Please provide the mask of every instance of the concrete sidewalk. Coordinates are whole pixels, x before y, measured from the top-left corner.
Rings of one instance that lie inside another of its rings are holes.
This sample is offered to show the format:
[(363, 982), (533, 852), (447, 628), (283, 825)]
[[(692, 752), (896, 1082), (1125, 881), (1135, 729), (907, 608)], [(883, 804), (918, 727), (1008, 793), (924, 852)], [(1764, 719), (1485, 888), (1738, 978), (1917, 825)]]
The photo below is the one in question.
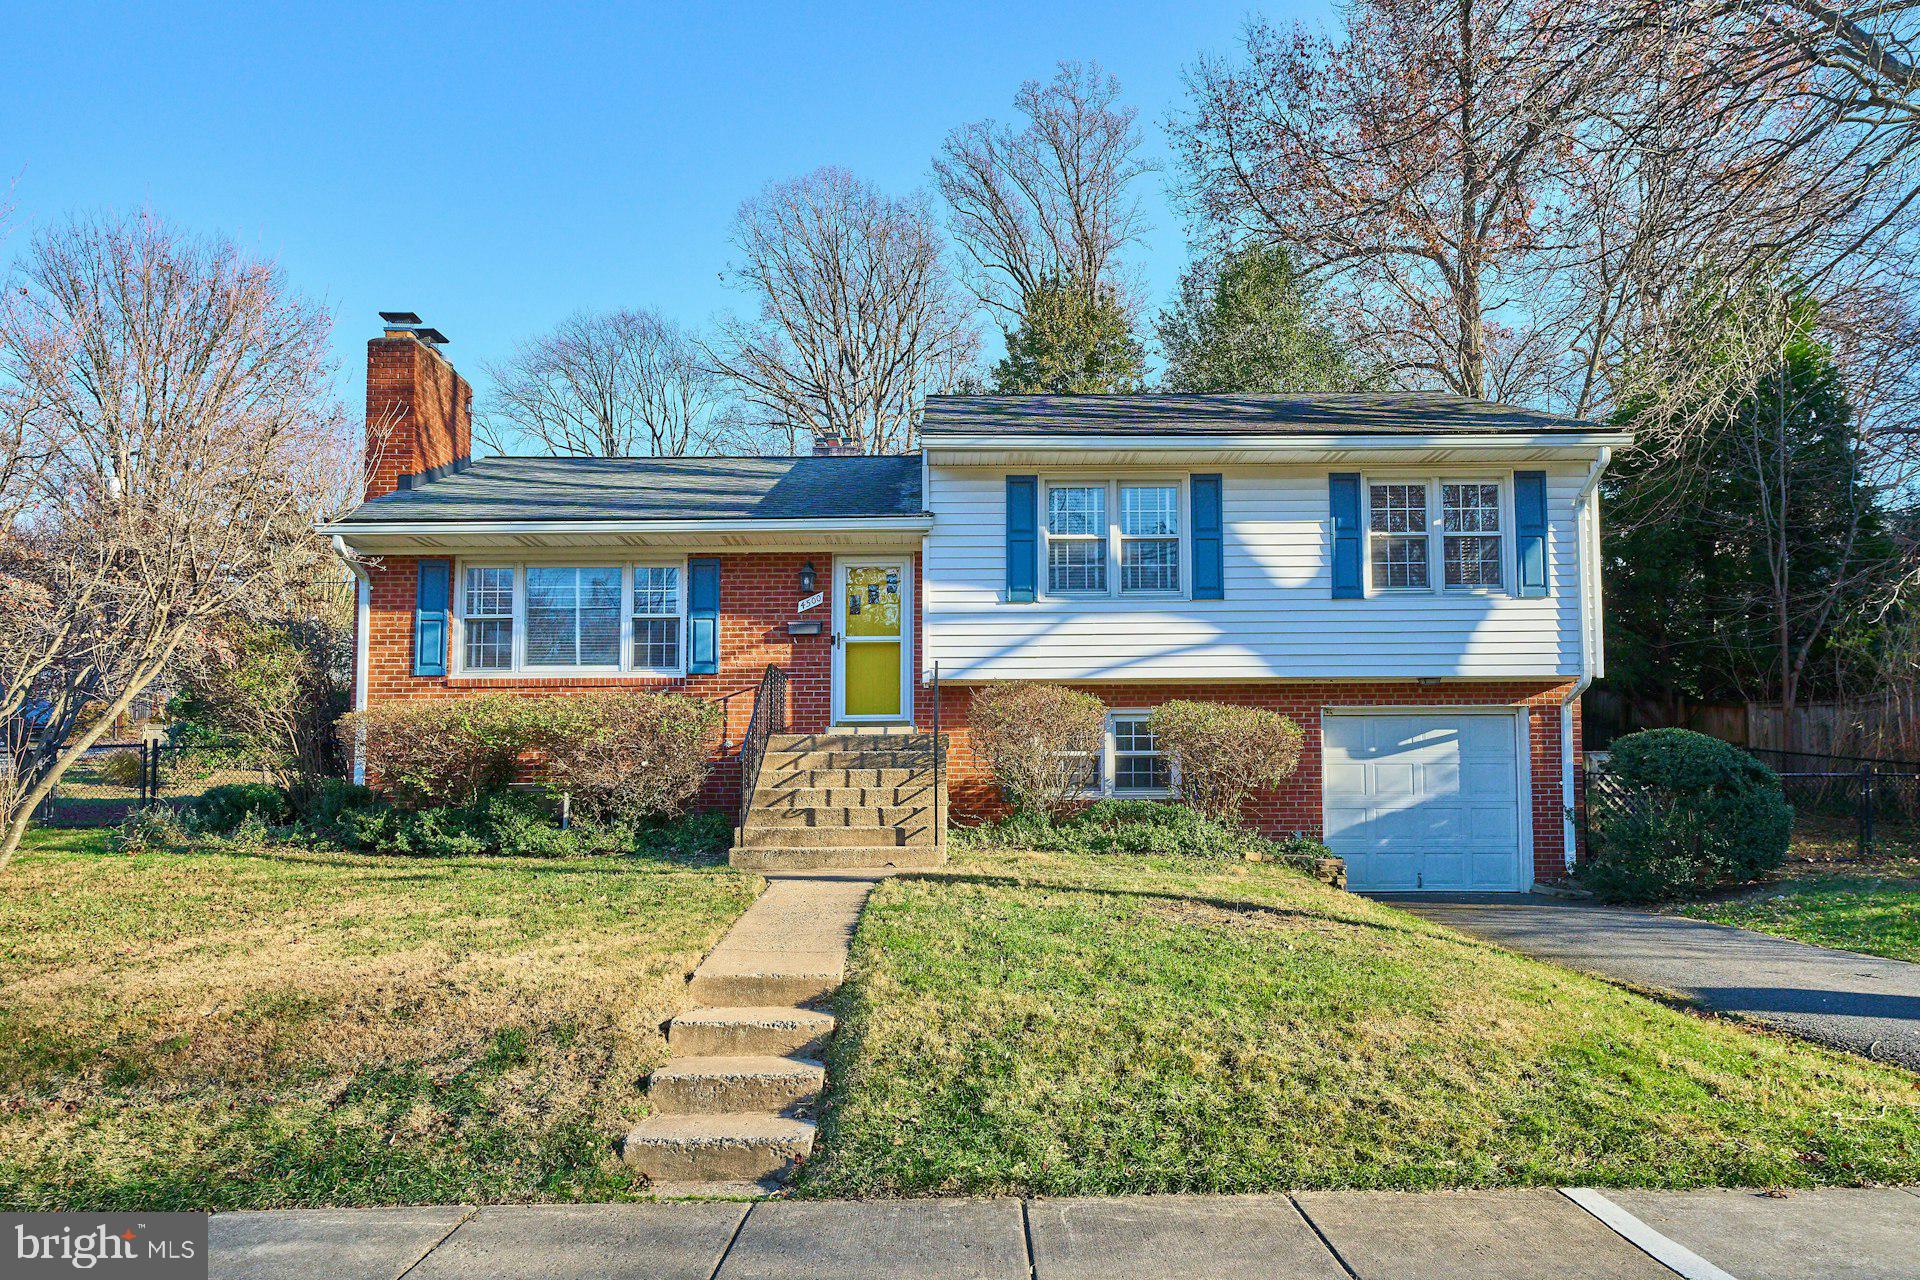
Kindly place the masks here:
[(1817, 1042), (1920, 1070), (1920, 965), (1830, 949), (1723, 925), (1541, 895), (1485, 895), (1378, 896), (1395, 906), (1519, 952), (1643, 988), (1671, 992), (1711, 1010), (1757, 1020)]
[(1329, 1192), (1263, 1196), (1021, 1200), (674, 1202), (628, 1205), (289, 1211), (215, 1215), (211, 1224), (212, 1276), (225, 1280), (819, 1280), (1423, 1280), (1661, 1280), (1908, 1280), (1920, 1274), (1920, 1192), (1883, 1188), (1809, 1191), (1780, 1196), (1740, 1191), (1650, 1192), (1533, 1189), (1451, 1193)]

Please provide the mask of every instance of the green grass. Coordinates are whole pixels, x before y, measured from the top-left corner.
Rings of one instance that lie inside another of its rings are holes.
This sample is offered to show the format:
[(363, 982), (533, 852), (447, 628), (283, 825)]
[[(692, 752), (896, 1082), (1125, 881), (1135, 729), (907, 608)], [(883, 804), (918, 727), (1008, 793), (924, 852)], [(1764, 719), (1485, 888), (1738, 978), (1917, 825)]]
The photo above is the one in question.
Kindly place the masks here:
[(1884, 819), (1877, 828), (1874, 857), (1860, 860), (1855, 849), (1856, 833), (1851, 822), (1800, 814), (1788, 862), (1770, 883), (1722, 899), (1677, 905), (1678, 914), (1788, 937), (1814, 944), (1920, 963), (1920, 831), (1910, 824)]
[(1671, 1007), (1584, 976), (1513, 955), (1274, 867), (1115, 856), (973, 853), (941, 875), (891, 880), (878, 889), (856, 935), (850, 980), (837, 999), (844, 1024), (830, 1054), (832, 1087), (820, 1149), (799, 1185), (808, 1195), (1071, 1194), (1256, 1191), (1289, 1188), (1433, 1188), (1543, 1184), (1788, 1186), (1920, 1180), (1920, 1077)]
[(719, 866), (647, 858), (423, 860), (298, 851), (110, 854), (99, 832), (37, 832), (0, 883), (0, 1205), (9, 1209), (214, 1208), (626, 1198), (641, 1189), (614, 1157), (612, 1141), (645, 1112), (642, 1079), (666, 1054), (659, 1026), (683, 1000), (685, 974), (755, 896), (759, 878)]

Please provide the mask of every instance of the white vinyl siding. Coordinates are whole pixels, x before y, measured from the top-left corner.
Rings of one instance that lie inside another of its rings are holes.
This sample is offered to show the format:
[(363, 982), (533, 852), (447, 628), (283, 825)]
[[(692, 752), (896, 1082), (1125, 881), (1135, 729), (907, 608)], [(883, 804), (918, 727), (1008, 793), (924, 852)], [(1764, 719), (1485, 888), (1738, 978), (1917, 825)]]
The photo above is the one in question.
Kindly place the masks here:
[[(1547, 470), (1549, 596), (1520, 599), (1501, 589), (1439, 589), (1441, 548), (1435, 546), (1431, 589), (1338, 600), (1331, 598), (1331, 515), (1327, 466), (1223, 468), (1223, 600), (1123, 596), (1048, 598), (1043, 560), (1040, 600), (1016, 605), (1005, 604), (1005, 476), (1021, 468), (929, 466), (926, 499), (936, 521), (925, 551), (925, 664), (940, 661), (943, 680), (1000, 678), (1148, 680), (1499, 678), (1573, 676), (1579, 672), (1578, 578), (1572, 507), (1588, 469), (1584, 463), (1517, 464)], [(1511, 470), (1481, 466), (1368, 471), (1366, 479), (1428, 485), (1442, 480), (1497, 481), (1510, 500)], [(1511, 537), (1503, 537), (1503, 558), (1511, 561)]]

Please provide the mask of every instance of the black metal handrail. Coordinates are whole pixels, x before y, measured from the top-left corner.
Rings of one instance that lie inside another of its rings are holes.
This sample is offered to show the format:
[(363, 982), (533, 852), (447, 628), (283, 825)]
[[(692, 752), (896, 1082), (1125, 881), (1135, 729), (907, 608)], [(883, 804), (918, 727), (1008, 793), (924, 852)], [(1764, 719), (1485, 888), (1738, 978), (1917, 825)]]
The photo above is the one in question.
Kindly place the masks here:
[(786, 671), (770, 664), (766, 669), (756, 690), (752, 710), (740, 751), (740, 792), (736, 831), (743, 834), (768, 740), (773, 733), (786, 733), (788, 681)]

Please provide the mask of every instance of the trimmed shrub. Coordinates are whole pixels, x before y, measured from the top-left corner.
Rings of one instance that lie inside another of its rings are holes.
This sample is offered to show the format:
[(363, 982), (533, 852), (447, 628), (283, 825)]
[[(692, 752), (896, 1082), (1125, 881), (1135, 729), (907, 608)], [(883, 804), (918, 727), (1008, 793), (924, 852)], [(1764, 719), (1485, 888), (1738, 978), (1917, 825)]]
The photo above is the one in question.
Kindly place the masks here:
[(1298, 833), (1273, 840), (1237, 823), (1215, 819), (1182, 803), (1141, 800), (1101, 800), (1068, 819), (1053, 823), (1033, 813), (1020, 813), (995, 822), (953, 829), (953, 841), (962, 847), (1027, 849), (1095, 854), (1175, 855), (1206, 859), (1246, 859), (1282, 863), (1323, 879), (1344, 881), (1340, 862), (1323, 843)]
[(384, 792), (405, 809), (421, 809), (466, 806), (509, 785), (528, 740), (526, 700), (503, 694), (383, 703), (340, 718), (340, 736), (348, 752), (363, 735), (366, 766)]
[(220, 834), (232, 833), (249, 817), (256, 817), (263, 826), (283, 825), (293, 818), (293, 806), (288, 792), (279, 787), (263, 783), (235, 783), (209, 788), (184, 806), (185, 816), (190, 824), (200, 830)]
[(1609, 795), (1588, 797), (1594, 856), (1582, 872), (1582, 881), (1600, 897), (1612, 900), (1648, 900), (1703, 892), (1724, 883), (1748, 881), (1779, 865), (1789, 846), (1793, 813), (1775, 773), (1746, 752), (1713, 738), (1683, 729), (1663, 728), (1627, 735), (1612, 744), (1607, 772)]
[(1222, 822), (1238, 818), (1243, 804), (1255, 791), (1277, 786), (1297, 769), (1304, 736), (1298, 725), (1279, 714), (1259, 708), (1211, 702), (1169, 701), (1153, 711), (1148, 722), (1158, 748), (1167, 754), (1175, 769), (1182, 801)]
[(1056, 685), (1026, 682), (997, 682), (979, 687), (971, 697), (968, 718), (972, 746), (986, 761), (1016, 812), (1058, 818), (1082, 806), (1089, 777), (1089, 764), (1104, 748), (1106, 706), (1092, 695)]
[(528, 708), (532, 742), (545, 756), (549, 781), (557, 789), (570, 793), (575, 808), (594, 819), (624, 823), (675, 816), (698, 794), (708, 772), (714, 740), (724, 712), (717, 704), (671, 694), (610, 691), (538, 700)]

